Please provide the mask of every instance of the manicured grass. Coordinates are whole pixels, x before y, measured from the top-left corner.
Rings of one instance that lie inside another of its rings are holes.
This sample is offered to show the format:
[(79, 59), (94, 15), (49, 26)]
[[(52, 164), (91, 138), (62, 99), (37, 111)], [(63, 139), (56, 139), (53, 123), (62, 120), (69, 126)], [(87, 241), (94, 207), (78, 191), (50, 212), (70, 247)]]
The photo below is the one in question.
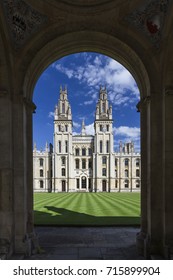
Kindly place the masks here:
[(86, 226), (90, 226), (125, 225), (140, 225), (140, 193), (34, 193), (34, 220), (36, 225), (65, 225)]

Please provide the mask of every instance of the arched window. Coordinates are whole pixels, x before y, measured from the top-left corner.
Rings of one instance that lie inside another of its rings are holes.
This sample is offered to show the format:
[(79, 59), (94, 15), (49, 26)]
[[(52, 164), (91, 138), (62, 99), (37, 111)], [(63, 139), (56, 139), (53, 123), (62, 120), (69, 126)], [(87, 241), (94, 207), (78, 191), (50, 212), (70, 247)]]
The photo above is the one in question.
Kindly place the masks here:
[(129, 159), (127, 157), (124, 162), (126, 167), (129, 165)]
[(62, 113), (65, 114), (65, 105), (66, 104), (62, 103)]
[(65, 172), (66, 174), (65, 169), (65, 168), (62, 168), (61, 172), (62, 176), (66, 176)]
[(76, 156), (79, 156), (79, 148), (76, 148), (75, 151)]
[(62, 157), (61, 160), (62, 165), (65, 165), (65, 157)]
[(39, 159), (40, 163), (40, 166), (43, 166), (43, 162), (44, 162), (43, 158), (41, 158)]
[(128, 170), (126, 168), (125, 173), (125, 177), (129, 177)]
[(44, 183), (43, 180), (40, 180), (40, 188), (43, 188), (44, 187)]
[(43, 177), (43, 169), (40, 169), (40, 177)]
[(100, 141), (100, 153), (104, 152), (103, 151), (103, 143), (104, 142)]
[(125, 188), (129, 188), (129, 181), (127, 180), (124, 181), (124, 186)]
[(102, 168), (102, 176), (106, 176), (106, 168)]
[(140, 176), (139, 169), (136, 169), (136, 177), (139, 177)]
[(86, 160), (84, 159), (82, 159), (82, 169), (86, 169)]
[(136, 167), (139, 167), (140, 163), (140, 161), (138, 157), (136, 160)]
[(77, 159), (75, 160), (76, 164), (76, 169), (79, 169), (79, 159)]
[(82, 156), (85, 156), (86, 154), (86, 149), (84, 148), (82, 148)]
[(138, 180), (136, 180), (136, 188), (140, 188), (140, 181)]
[(82, 183), (81, 181), (82, 185), (81, 183), (83, 189), (86, 188), (86, 177), (84, 175), (81, 179)]
[(102, 164), (106, 164), (107, 160), (107, 158), (108, 157), (104, 156), (102, 158)]

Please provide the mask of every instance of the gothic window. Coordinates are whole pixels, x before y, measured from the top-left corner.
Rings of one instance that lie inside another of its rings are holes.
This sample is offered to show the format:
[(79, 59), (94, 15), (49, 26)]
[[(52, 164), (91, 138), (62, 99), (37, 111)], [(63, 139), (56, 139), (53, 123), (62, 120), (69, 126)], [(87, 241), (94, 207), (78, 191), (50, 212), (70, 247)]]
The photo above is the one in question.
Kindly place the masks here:
[(102, 164), (106, 164), (107, 158), (108, 157), (104, 156), (102, 158)]
[(108, 133), (109, 130), (109, 125), (106, 125), (106, 129)]
[(109, 141), (107, 139), (106, 144), (106, 153), (109, 153)]
[(58, 130), (60, 133), (61, 129), (61, 125), (58, 125)]
[(125, 188), (129, 188), (129, 181), (127, 180), (125, 180), (124, 185)]
[(82, 182), (82, 188), (86, 188), (86, 177), (84, 176), (81, 178)]
[(106, 110), (105, 103), (102, 103), (102, 113), (105, 113)]
[(128, 170), (126, 168), (125, 173), (125, 177), (126, 177), (130, 176), (128, 174)]
[(65, 131), (68, 132), (68, 125), (65, 125)]
[(139, 166), (140, 161), (138, 157), (136, 160), (136, 167), (140, 167)]
[(77, 159), (75, 160), (76, 164), (76, 169), (79, 169), (79, 159)]
[(40, 169), (40, 177), (43, 177), (43, 169)]
[(136, 188), (140, 188), (140, 181), (138, 180), (136, 180)]
[(102, 168), (102, 176), (106, 176), (106, 168)]
[(115, 188), (118, 188), (118, 180), (115, 180)]
[(104, 152), (103, 151), (103, 143), (104, 142), (100, 141), (100, 153)]
[(84, 159), (82, 159), (82, 169), (86, 169), (86, 160)]
[(65, 165), (65, 157), (62, 157), (61, 160), (62, 165)]
[(61, 141), (58, 141), (59, 151), (60, 154), (61, 152)]
[(90, 148), (88, 148), (88, 155), (91, 156), (92, 154), (92, 149)]
[(90, 170), (92, 167), (92, 162), (90, 158), (88, 161), (88, 166)]
[(65, 114), (65, 103), (62, 103), (62, 113)]
[(100, 125), (100, 131), (103, 131), (103, 125)]
[(79, 189), (79, 178), (77, 178), (76, 181), (76, 188)]
[(62, 168), (61, 170), (61, 174), (62, 176), (66, 176), (65, 172), (66, 174), (65, 169), (66, 168)]
[(40, 188), (43, 188), (44, 187), (44, 183), (43, 180), (40, 180)]
[(40, 163), (40, 166), (43, 166), (43, 162), (44, 162), (43, 158), (41, 158), (39, 159)]
[(76, 156), (79, 156), (79, 148), (76, 148), (75, 151)]
[(65, 141), (65, 153), (68, 153), (68, 141)]
[(136, 177), (139, 177), (140, 176), (139, 171), (139, 169), (136, 169)]
[(82, 148), (82, 156), (85, 156), (86, 154), (86, 149), (84, 148)]
[(129, 164), (129, 159), (127, 157), (125, 160), (125, 166), (128, 166)]

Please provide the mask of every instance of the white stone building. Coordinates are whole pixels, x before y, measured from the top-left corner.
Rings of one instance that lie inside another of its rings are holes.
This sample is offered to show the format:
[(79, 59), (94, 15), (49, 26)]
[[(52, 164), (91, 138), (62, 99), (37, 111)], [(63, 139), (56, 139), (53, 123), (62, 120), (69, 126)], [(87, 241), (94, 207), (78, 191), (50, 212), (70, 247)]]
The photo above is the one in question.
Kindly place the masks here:
[[(55, 108), (54, 121), (54, 152), (49, 151), (47, 146), (45, 152), (39, 152), (34, 149), (33, 159), (34, 165), (34, 191), (72, 192), (107, 192), (130, 191), (140, 191), (140, 153), (136, 153), (132, 142), (124, 144), (120, 143), (119, 152), (114, 153), (113, 132), (112, 106), (109, 106), (106, 89), (100, 88), (99, 99), (96, 107), (94, 127), (95, 132), (94, 136), (86, 134), (84, 120), (82, 124), (81, 134), (77, 135), (72, 135), (72, 116), (71, 107), (69, 103), (67, 89), (60, 88), (60, 97), (58, 103)], [(42, 163), (44, 161), (44, 166), (39, 165)]]

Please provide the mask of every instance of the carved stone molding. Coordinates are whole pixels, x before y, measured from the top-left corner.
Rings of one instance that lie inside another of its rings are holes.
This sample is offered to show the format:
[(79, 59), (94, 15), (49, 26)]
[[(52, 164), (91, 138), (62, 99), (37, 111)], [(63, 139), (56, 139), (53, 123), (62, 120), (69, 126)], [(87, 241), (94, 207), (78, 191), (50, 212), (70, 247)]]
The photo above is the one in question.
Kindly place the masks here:
[(46, 16), (41, 14), (30, 6), (23, 0), (3, 0), (3, 6), (9, 30), (10, 30), (10, 34), (15, 45), (15, 47), (18, 47), (24, 44), (27, 39), (29, 38), (46, 22), (47, 18)]
[(155, 47), (159, 48), (163, 29), (167, 13), (170, 0), (155, 0), (151, 1), (147, 0), (144, 5), (142, 5), (137, 9), (126, 17), (126, 21), (137, 28), (137, 29), (141, 31), (149, 38), (151, 42)]
[(136, 106), (137, 110), (137, 112), (140, 112), (142, 107), (145, 105), (146, 105), (150, 102), (151, 98), (150, 96), (145, 96), (147, 97), (142, 98), (138, 103)]

